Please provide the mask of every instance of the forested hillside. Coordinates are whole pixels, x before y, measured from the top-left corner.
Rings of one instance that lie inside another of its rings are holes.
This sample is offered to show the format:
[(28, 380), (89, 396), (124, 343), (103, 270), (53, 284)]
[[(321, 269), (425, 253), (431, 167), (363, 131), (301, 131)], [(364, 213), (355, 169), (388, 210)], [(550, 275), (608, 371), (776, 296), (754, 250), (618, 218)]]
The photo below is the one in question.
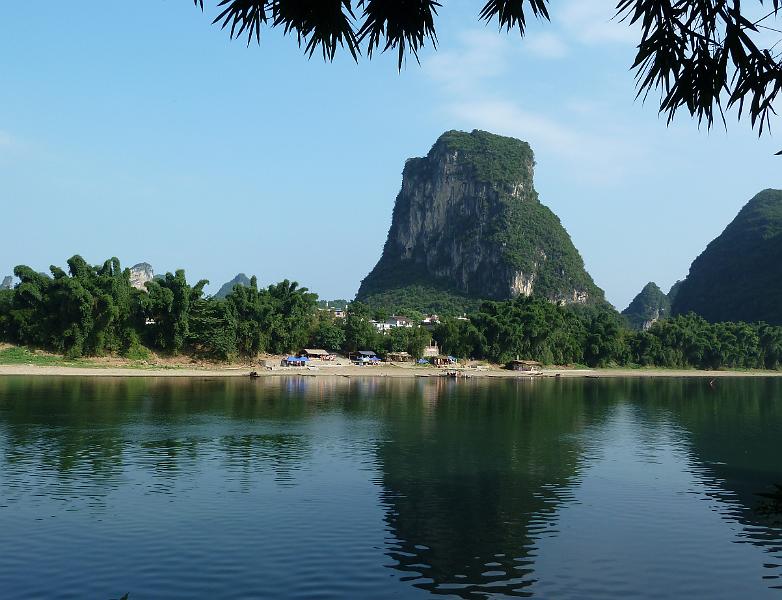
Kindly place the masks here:
[(782, 190), (767, 189), (759, 193), (743, 207), (736, 217), (718, 237), (714, 239), (692, 264), (688, 276), (680, 285), (673, 304), (673, 313), (682, 314), (692, 311), (713, 322), (732, 320), (761, 321), (778, 325), (782, 323)]

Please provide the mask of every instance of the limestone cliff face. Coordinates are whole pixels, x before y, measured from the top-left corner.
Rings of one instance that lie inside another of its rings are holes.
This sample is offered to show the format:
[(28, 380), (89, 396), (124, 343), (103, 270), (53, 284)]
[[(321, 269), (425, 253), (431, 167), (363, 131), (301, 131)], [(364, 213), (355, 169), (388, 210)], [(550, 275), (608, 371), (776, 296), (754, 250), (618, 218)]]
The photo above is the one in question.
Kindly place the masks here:
[(5, 276), (0, 284), (0, 290), (8, 290), (12, 289), (13, 285), (13, 276)]
[(152, 266), (146, 262), (137, 264), (130, 268), (130, 283), (135, 288), (146, 291), (145, 283), (152, 280), (154, 277), (154, 272)]
[(391, 226), (381, 259), (361, 285), (357, 298), (365, 300), (411, 285), (426, 285), (473, 298), (502, 299), (535, 294), (564, 303), (584, 303), (603, 300), (603, 294), (584, 269), (582, 260), (556, 215), (539, 202), (533, 183), (534, 157), (528, 143), (479, 131), (468, 133), (451, 131), (441, 136), (426, 157), (408, 160), (404, 168), (402, 186), (394, 207)]

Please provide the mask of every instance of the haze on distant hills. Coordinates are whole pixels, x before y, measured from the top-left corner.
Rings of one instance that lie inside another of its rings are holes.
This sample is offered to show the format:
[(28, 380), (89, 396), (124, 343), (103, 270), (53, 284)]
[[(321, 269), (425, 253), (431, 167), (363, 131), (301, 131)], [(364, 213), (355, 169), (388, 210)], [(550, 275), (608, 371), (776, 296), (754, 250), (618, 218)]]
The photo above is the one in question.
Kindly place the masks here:
[(683, 281), (673, 302), (673, 314), (682, 314), (692, 311), (713, 322), (726, 321), (766, 322), (772, 324), (782, 324), (782, 190), (766, 189), (750, 200), (721, 234), (710, 243), (704, 251), (692, 264), (687, 278)]
[(426, 157), (409, 159), (405, 164), (401, 189), (395, 202), (390, 230), (379, 262), (361, 284), (356, 298), (369, 304), (395, 310), (462, 312), (486, 299), (501, 300), (534, 294), (554, 302), (578, 304), (604, 304), (604, 294), (585, 270), (583, 260), (557, 216), (539, 201), (533, 182), (534, 154), (528, 143), (519, 140), (476, 130), (471, 132), (449, 131), (440, 136)]

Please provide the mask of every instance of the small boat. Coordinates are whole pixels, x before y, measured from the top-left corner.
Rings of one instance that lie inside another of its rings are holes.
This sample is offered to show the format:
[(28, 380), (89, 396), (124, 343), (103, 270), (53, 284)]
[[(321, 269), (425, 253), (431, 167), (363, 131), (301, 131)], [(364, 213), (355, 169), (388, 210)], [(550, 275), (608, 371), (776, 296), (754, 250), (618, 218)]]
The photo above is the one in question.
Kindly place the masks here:
[(251, 379), (258, 378), (260, 377), (259, 373), (256, 371), (252, 371), (248, 374)]

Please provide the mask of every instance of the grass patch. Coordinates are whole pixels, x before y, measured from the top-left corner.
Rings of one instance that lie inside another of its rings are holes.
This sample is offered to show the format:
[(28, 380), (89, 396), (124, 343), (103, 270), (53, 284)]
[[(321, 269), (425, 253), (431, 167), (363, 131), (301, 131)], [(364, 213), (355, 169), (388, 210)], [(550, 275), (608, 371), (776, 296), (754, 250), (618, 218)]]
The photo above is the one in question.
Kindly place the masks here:
[(126, 356), (127, 362), (116, 364), (107, 364), (84, 358), (69, 359), (62, 356), (31, 349), (21, 346), (0, 346), (0, 365), (23, 365), (46, 366), (105, 368), (121, 368), (141, 370), (174, 370), (184, 368), (179, 365), (174, 365), (147, 363), (146, 359), (153, 358), (152, 352), (142, 346), (131, 356)]
[(40, 366), (85, 366), (91, 364), (83, 359), (66, 359), (60, 356), (34, 351), (24, 347), (13, 346), (0, 349), (0, 364), (11, 365), (30, 364)]

